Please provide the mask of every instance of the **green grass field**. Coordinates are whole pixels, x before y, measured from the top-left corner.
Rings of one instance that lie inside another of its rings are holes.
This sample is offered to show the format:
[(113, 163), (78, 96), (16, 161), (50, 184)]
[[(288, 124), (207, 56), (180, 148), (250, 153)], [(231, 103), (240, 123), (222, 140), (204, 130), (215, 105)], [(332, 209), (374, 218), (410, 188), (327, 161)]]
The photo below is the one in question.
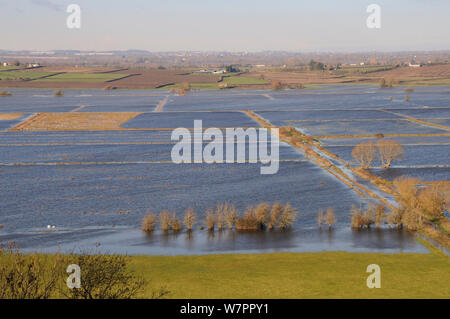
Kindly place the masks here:
[(224, 77), (223, 81), (229, 84), (230, 85), (250, 85), (265, 84), (269, 83), (266, 80), (262, 79), (254, 78), (250, 77), (232, 76), (227, 76), (229, 77)]
[[(132, 258), (132, 267), (151, 281), (147, 294), (153, 289), (163, 285), (171, 292), (168, 298), (450, 298), (450, 261), (448, 257), (435, 254), (383, 254), (365, 253), (324, 252), (320, 253), (279, 253), (275, 254), (180, 256), (171, 257), (153, 256), (138, 256)], [(381, 268), (381, 289), (369, 289), (366, 284), (367, 276), (366, 269), (369, 264), (378, 264)]]
[(3, 71), (5, 71), (15, 69), (20, 69), (23, 67), (19, 66), (0, 66), (0, 72)]
[(340, 70), (342, 70), (348, 73), (363, 73), (363, 74), (381, 71), (390, 70), (394, 68), (393, 66), (356, 66), (354, 67), (345, 67)]
[(54, 76), (43, 79), (37, 80), (37, 82), (67, 82), (88, 83), (93, 83), (104, 82), (121, 78), (128, 75), (126, 74), (100, 74), (78, 73), (65, 73), (59, 74)]
[(15, 71), (1, 72), (0, 70), (0, 80), (10, 80), (31, 79), (36, 79), (44, 76), (48, 76), (55, 73), (47, 72), (31, 72)]

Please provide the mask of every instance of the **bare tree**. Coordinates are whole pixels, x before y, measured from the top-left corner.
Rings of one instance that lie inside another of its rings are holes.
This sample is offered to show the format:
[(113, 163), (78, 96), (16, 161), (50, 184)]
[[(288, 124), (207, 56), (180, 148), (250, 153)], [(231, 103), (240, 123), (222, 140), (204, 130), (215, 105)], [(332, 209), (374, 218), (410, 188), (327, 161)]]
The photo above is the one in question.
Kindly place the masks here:
[(369, 140), (369, 142), (357, 144), (352, 151), (352, 156), (356, 162), (360, 164), (362, 168), (369, 168), (375, 158), (376, 152), (376, 148), (373, 142)]
[(234, 225), (235, 227), (238, 216), (235, 206), (233, 204), (225, 203), (224, 206), (225, 216), (225, 220), (230, 230), (234, 228), (233, 227)]
[(159, 217), (161, 229), (166, 232), (167, 231), (169, 231), (171, 223), (171, 215), (169, 211), (162, 211)]
[(328, 207), (326, 211), (325, 221), (329, 228), (330, 231), (332, 226), (332, 225), (336, 224), (336, 219), (333, 208), (329, 207)]
[(218, 205), (217, 203), (215, 214), (216, 212), (216, 221), (218, 229), (218, 230), (222, 230), (224, 229), (226, 224), (225, 211), (225, 204), (219, 203)]
[(267, 222), (268, 222), (271, 209), (270, 205), (267, 203), (263, 202), (263, 203), (258, 204), (255, 209), (255, 215), (257, 219), (259, 226), (261, 230), (265, 229), (266, 227)]
[(144, 231), (148, 232), (152, 232), (154, 229), (157, 222), (157, 216), (153, 213), (151, 213), (143, 217), (142, 221), (142, 225), (141, 229)]
[(322, 224), (323, 223), (325, 222), (324, 213), (323, 209), (319, 209), (317, 219), (318, 225), (321, 230)]
[(289, 203), (285, 205), (280, 217), (278, 224), (278, 228), (284, 230), (289, 228), (293, 223), (296, 219), (296, 217), (298, 213), (297, 209), (296, 211)]
[(194, 209), (191, 207), (187, 209), (184, 216), (184, 220), (183, 221), (188, 231), (192, 231), (196, 221), (196, 215)]
[(278, 223), (280, 217), (282, 213), (284, 208), (282, 204), (275, 202), (272, 206), (269, 220), (268, 227), (270, 230), (274, 228)]
[(209, 231), (214, 231), (217, 220), (216, 219), (216, 215), (214, 211), (210, 208), (209, 207), (206, 211), (205, 216), (205, 222), (204, 220), (205, 225)]
[(181, 231), (183, 228), (183, 226), (181, 222), (178, 218), (176, 214), (177, 213), (173, 213), (170, 219), (170, 226), (172, 230), (172, 231), (177, 232)]
[(383, 168), (386, 168), (390, 167), (392, 161), (397, 160), (401, 160), (404, 155), (404, 149), (401, 144), (395, 141), (391, 140), (380, 139), (376, 144), (378, 151), (379, 157)]

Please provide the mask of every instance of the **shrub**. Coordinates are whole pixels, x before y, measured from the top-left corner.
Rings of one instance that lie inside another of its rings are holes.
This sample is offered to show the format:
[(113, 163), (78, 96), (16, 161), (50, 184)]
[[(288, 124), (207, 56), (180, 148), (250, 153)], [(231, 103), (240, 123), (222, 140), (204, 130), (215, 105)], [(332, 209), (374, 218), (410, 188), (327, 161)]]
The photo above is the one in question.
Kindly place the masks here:
[(272, 91), (273, 90), (281, 90), (283, 87), (282, 83), (280, 81), (276, 80), (274, 80), (271, 84)]
[(36, 254), (24, 255), (11, 246), (6, 251), (0, 250), (0, 299), (48, 299), (54, 297), (57, 289), (57, 282), (61, 279), (62, 269), (60, 254), (53, 258), (47, 255), (40, 255)]
[(284, 230), (284, 229), (288, 229), (293, 223), (296, 219), (296, 217), (298, 213), (294, 208), (293, 209), (289, 203), (284, 206), (278, 223), (278, 228)]
[(392, 88), (393, 86), (393, 80), (391, 79), (385, 80), (387, 79), (382, 78), (380, 79), (378, 84), (379, 88)]
[(325, 220), (325, 222), (328, 226), (331, 231), (332, 225), (336, 224), (336, 219), (333, 208), (329, 207), (328, 207), (326, 211)]
[(266, 228), (270, 215), (271, 208), (269, 203), (264, 202), (259, 204), (258, 204), (255, 209), (255, 216), (257, 220), (260, 229), (262, 230)]
[(60, 97), (64, 96), (64, 91), (62, 90), (55, 90), (53, 94), (55, 97)]
[(166, 211), (162, 211), (159, 218), (160, 222), (161, 229), (166, 232), (170, 230), (171, 221), (171, 217), (170, 212)]
[(184, 225), (185, 225), (188, 231), (192, 231), (196, 222), (196, 216), (195, 212), (193, 208), (188, 208), (185, 213), (183, 221), (184, 221)]
[(172, 86), (169, 90), (170, 93), (175, 93), (176, 91), (177, 90), (173, 87)]
[(318, 225), (321, 230), (322, 225), (325, 221), (324, 217), (324, 213), (323, 209), (319, 209), (317, 219)]
[(399, 228), (405, 227), (410, 230), (417, 230), (421, 228), (425, 219), (435, 223), (446, 218), (444, 212), (449, 209), (449, 203), (450, 199), (449, 192), (449, 187), (442, 183), (433, 184), (420, 189), (417, 185), (421, 182), (414, 178), (401, 177), (394, 180), (393, 184), (397, 193), (395, 198), (399, 206), (388, 216), (389, 223)]
[(0, 97), (5, 97), (12, 96), (12, 94), (8, 91), (0, 91)]
[(362, 228), (363, 224), (362, 213), (362, 207), (357, 208), (356, 206), (352, 205), (351, 212), (351, 227), (357, 229)]
[(226, 82), (220, 82), (218, 85), (219, 88), (221, 89), (225, 89), (229, 87), (228, 83)]
[(384, 205), (380, 204), (378, 204), (375, 209), (375, 213), (376, 217), (375, 218), (375, 223), (376, 227), (380, 227), (381, 225), (384, 221), (386, 217), (385, 210), (386, 212), (386, 208)]
[(183, 228), (183, 226), (180, 220), (177, 218), (176, 213), (173, 213), (170, 219), (170, 229), (171, 227), (172, 231), (177, 232), (181, 231)]
[(444, 183), (437, 183), (428, 186), (420, 191), (418, 198), (419, 207), (424, 218), (434, 222), (441, 219), (445, 219), (444, 211), (449, 211), (450, 195), (450, 187)]
[(274, 203), (272, 206), (269, 219), (268, 228), (271, 230), (278, 225), (279, 220), (284, 208), (280, 203)]
[[(82, 272), (81, 279), (81, 287), (78, 289), (68, 289), (67, 287), (61, 291), (67, 298), (74, 299), (130, 299), (135, 297), (144, 289), (146, 282), (144, 279), (136, 275), (135, 272), (129, 269), (129, 257), (121, 255), (112, 255), (90, 254), (84, 253), (79, 255), (75, 254), (71, 255), (67, 258), (67, 264), (75, 264), (79, 266)], [(164, 292), (160, 297), (164, 296), (168, 292)]]
[(191, 86), (189, 82), (182, 82), (181, 84), (180, 82), (179, 88), (185, 91), (186, 92), (190, 91), (191, 90)]
[(153, 213), (151, 213), (143, 217), (141, 229), (144, 231), (148, 232), (152, 232), (155, 228), (157, 221), (157, 216)]
[(288, 88), (291, 89), (303, 89), (306, 87), (303, 84), (299, 83), (290, 83), (292, 84), (288, 84)]
[(243, 217), (242, 218), (238, 218), (236, 222), (236, 229), (242, 231), (255, 231), (260, 229), (259, 226), (258, 220), (256, 216), (254, 207), (250, 206), (246, 208), (246, 210)]
[(226, 225), (225, 210), (225, 204), (220, 203), (218, 204), (217, 204), (215, 213), (216, 215), (216, 221), (218, 229), (218, 230), (222, 230), (224, 229)]
[(205, 215), (205, 219), (204, 223), (205, 225), (209, 231), (214, 231), (216, 222), (216, 215), (212, 209), (208, 208), (206, 211)]
[(403, 210), (397, 209), (395, 209), (389, 214), (387, 219), (389, 224), (392, 226), (394, 226), (400, 229), (403, 228)]
[(225, 216), (225, 220), (229, 229), (233, 229), (233, 226), (235, 226), (238, 216), (235, 206), (227, 203), (224, 204)]
[(371, 225), (375, 223), (376, 217), (376, 213), (374, 204), (371, 201), (367, 210), (365, 210), (362, 216), (362, 223), (366, 228), (370, 228)]

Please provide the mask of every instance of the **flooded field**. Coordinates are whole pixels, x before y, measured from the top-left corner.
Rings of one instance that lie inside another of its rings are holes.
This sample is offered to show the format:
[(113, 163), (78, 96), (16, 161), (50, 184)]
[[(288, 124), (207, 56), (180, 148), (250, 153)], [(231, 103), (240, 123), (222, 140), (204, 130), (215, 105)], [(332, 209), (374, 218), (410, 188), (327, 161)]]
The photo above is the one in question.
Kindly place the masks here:
[[(185, 96), (173, 95), (166, 91), (143, 91), (66, 90), (64, 97), (54, 97), (51, 90), (11, 90), (13, 96), (0, 98), (0, 113), (24, 113), (15, 120), (0, 120), (0, 225), (0, 242), (15, 241), (19, 247), (29, 251), (48, 251), (101, 248), (108, 251), (132, 254), (195, 254), (237, 252), (309, 251), (333, 250), (397, 252), (426, 252), (410, 233), (384, 227), (367, 231), (352, 231), (350, 227), (350, 209), (352, 205), (366, 205), (370, 202), (340, 180), (309, 160), (302, 152), (283, 142), (280, 146), (279, 171), (273, 175), (260, 175), (260, 163), (220, 164), (175, 164), (171, 162), (171, 150), (175, 143), (171, 138), (172, 129), (179, 127), (192, 128), (195, 120), (203, 120), (203, 127), (260, 127), (259, 123), (241, 111), (249, 110), (276, 126), (293, 126), (301, 131), (318, 137), (324, 148), (350, 163), (352, 148), (360, 142), (377, 139), (358, 135), (384, 134), (402, 144), (405, 149), (405, 157), (388, 169), (374, 168), (371, 172), (388, 180), (404, 175), (414, 176), (426, 181), (441, 181), (450, 179), (450, 128), (446, 128), (450, 120), (450, 91), (448, 87), (416, 88), (407, 102), (402, 88), (383, 90), (369, 86), (329, 86), (315, 89), (282, 91), (194, 91)], [(291, 231), (251, 232), (221, 231), (213, 233), (197, 229), (191, 234), (185, 232), (165, 234), (159, 230), (149, 235), (140, 230), (142, 216), (169, 208), (181, 218), (187, 208), (194, 207), (200, 221), (204, 218), (205, 210), (225, 201), (233, 202), (239, 211), (262, 202), (289, 203), (300, 212)], [(41, 112), (109, 112), (138, 112), (117, 130), (103, 131), (9, 131), (14, 127)], [(317, 210), (333, 207), (338, 221), (333, 231), (317, 229)], [(250, 143), (246, 145), (246, 153), (255, 146)]]

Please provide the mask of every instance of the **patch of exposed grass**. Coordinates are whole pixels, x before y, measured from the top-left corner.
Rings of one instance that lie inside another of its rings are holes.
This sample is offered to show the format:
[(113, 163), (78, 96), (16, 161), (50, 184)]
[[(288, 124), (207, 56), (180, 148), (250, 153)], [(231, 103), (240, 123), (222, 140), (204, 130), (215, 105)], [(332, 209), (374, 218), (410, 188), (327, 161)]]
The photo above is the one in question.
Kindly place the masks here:
[[(450, 260), (446, 257), (430, 254), (382, 254), (366, 253), (322, 252), (320, 253), (286, 253), (251, 255), (238, 254), (228, 255), (182, 256), (138, 256), (132, 258), (132, 267), (145, 277), (151, 279), (154, 286), (165, 285), (171, 293), (168, 298), (450, 298)], [(366, 269), (369, 264), (378, 264), (381, 268), (381, 289), (369, 289), (366, 285), (367, 276)]]

